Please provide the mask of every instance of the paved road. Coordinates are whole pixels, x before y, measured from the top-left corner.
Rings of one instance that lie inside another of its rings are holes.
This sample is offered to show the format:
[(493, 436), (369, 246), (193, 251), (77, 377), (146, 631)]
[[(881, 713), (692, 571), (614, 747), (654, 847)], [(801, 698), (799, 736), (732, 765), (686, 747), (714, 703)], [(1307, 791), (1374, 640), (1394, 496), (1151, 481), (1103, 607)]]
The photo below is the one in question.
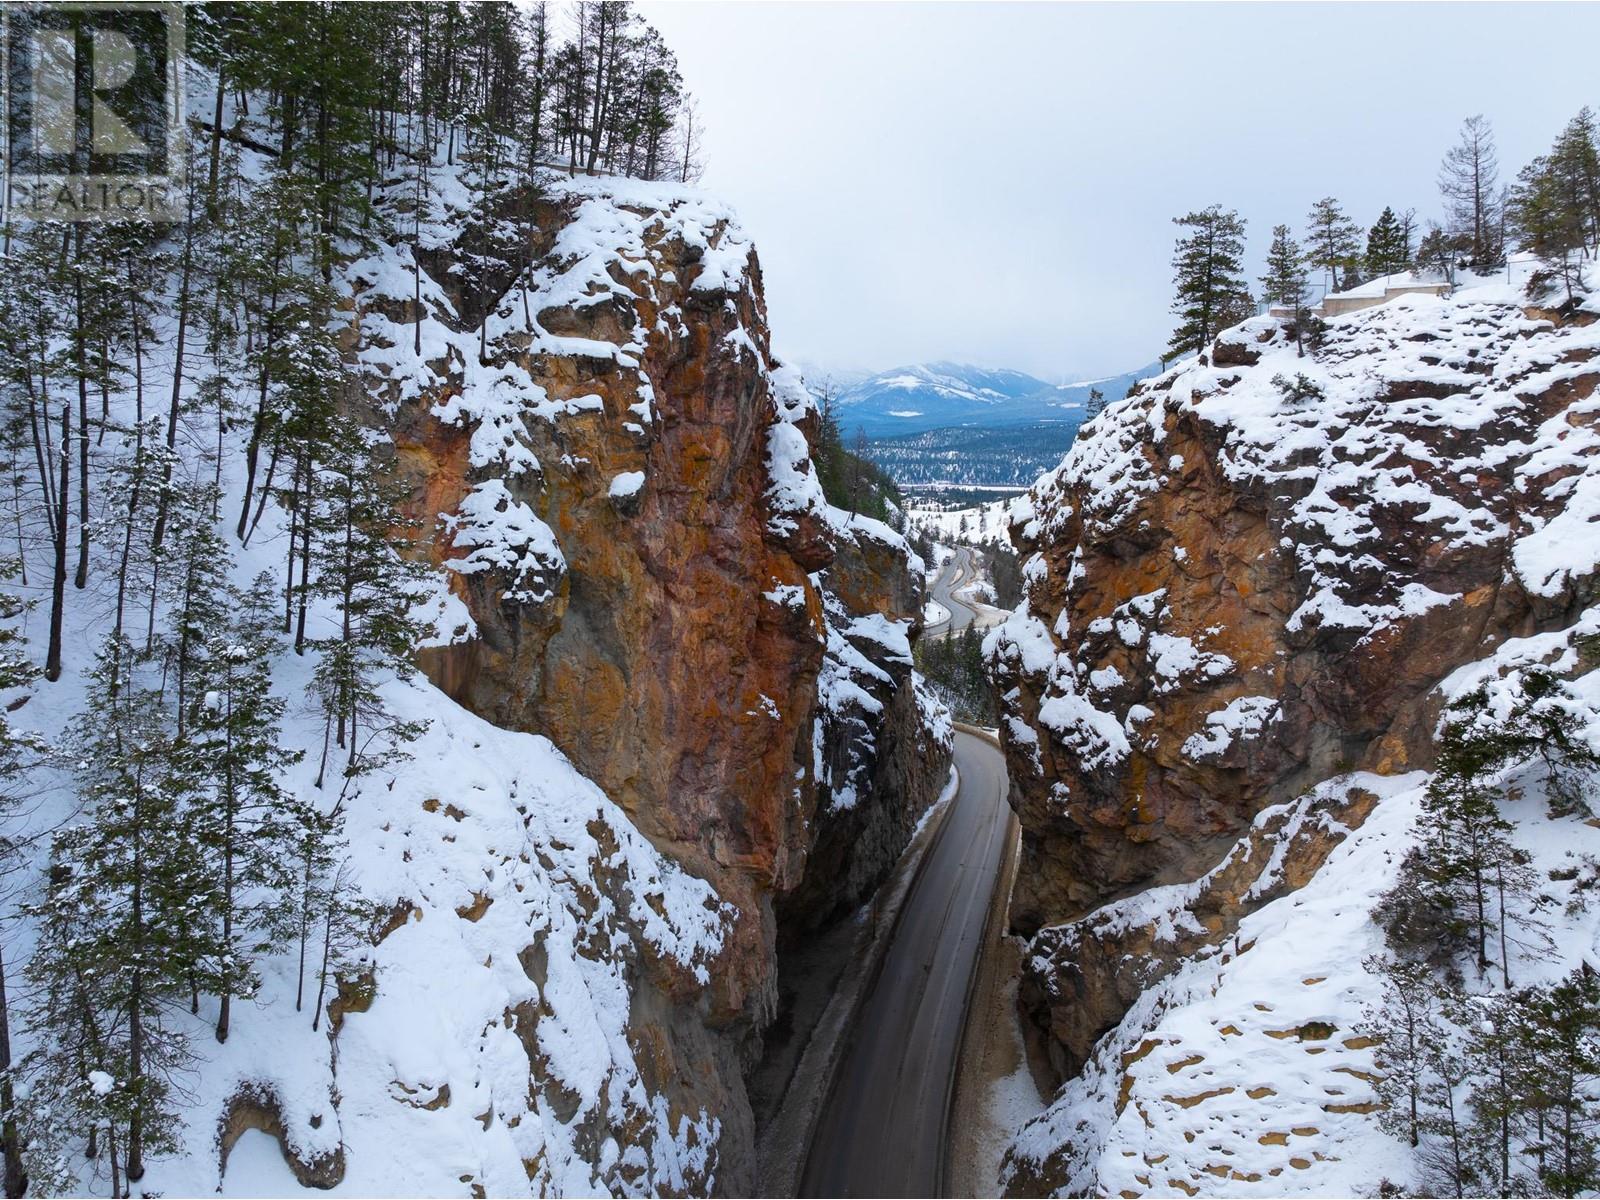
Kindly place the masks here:
[(926, 628), (927, 636), (942, 637), (958, 633), (977, 617), (976, 610), (951, 594), (957, 589), (974, 581), (979, 573), (971, 551), (965, 547), (956, 547), (954, 553), (934, 580), (930, 590), (933, 598), (950, 612), (950, 618)]
[(803, 1196), (886, 1197), (936, 1196), (941, 1192), (949, 1110), (968, 998), (1001, 860), (1009, 813), (1004, 794), (1006, 775), (1001, 753), (985, 740), (957, 731), (955, 755), (960, 772), (960, 789), (911, 889), (878, 976), (868, 992), (815, 1133), (799, 1192)]

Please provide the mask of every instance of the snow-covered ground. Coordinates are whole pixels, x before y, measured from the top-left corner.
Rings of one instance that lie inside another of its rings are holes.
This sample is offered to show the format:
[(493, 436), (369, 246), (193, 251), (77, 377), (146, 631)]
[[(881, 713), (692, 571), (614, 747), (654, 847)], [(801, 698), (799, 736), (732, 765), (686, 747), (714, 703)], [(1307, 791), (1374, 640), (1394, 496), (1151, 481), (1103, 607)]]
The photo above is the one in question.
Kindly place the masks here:
[(1008, 497), (961, 509), (941, 510), (909, 505), (906, 514), (909, 528), (926, 532), (935, 540), (946, 544), (967, 543), (976, 545), (987, 544), (1009, 545), (1009, 530), (1007, 514), (1014, 497)]

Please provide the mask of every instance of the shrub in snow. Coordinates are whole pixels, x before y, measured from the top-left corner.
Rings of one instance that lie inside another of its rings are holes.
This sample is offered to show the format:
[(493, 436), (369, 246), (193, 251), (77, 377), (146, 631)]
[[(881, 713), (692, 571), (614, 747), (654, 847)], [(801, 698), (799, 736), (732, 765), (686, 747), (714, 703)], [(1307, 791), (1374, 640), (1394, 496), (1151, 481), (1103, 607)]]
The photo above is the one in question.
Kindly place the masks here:
[(1302, 373), (1298, 373), (1292, 380), (1280, 374), (1272, 377), (1272, 385), (1276, 387), (1286, 403), (1297, 405), (1324, 400), (1325, 393), (1322, 387)]

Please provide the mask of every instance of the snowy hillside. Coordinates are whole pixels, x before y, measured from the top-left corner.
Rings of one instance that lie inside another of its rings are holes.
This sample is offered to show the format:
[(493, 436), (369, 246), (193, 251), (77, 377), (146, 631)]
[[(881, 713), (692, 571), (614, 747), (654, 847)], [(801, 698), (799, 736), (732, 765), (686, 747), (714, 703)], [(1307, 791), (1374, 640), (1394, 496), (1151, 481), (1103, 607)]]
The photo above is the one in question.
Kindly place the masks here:
[(1076, 418), (1058, 421), (993, 428), (963, 426), (930, 430), (919, 433), (869, 438), (867, 455), (903, 488), (943, 485), (979, 485), (1024, 488), (1061, 460), (1077, 430)]
[[(1547, 1185), (1552, 1140), (1577, 1163), (1593, 1151), (1584, 1136), (1547, 1133), (1596, 1080), (1592, 1058), (1563, 1095), (1545, 1087), (1567, 1037), (1593, 1038), (1588, 976), (1600, 958), (1592, 899), (1600, 788), (1590, 763), (1600, 746), (1597, 580), (1600, 576), (1599, 309), (1593, 298), (1558, 312), (1529, 305), (1522, 278), (1467, 278), (1450, 297), (1412, 296), (1329, 320), (1323, 340), (1301, 358), (1279, 319), (1254, 317), (1085, 426), (1065, 460), (1013, 506), (1028, 599), (988, 640), (1008, 709), (1002, 723), (1035, 866), (1015, 904), (1029, 932), (1023, 999), (1067, 1078), (1047, 1112), (1021, 1130), (1008, 1157), (1008, 1188), (1024, 1194), (1372, 1195), (1384, 1180), (1429, 1194), (1506, 1194)], [(1426, 1036), (1407, 1052), (1400, 1000), (1412, 1004)], [(1416, 1081), (1420, 1146), (1409, 1147), (1407, 1079)], [(1497, 1087), (1521, 1098), (1497, 1109)]]
[[(877, 884), (946, 780), (951, 728), (912, 670), (908, 644), (921, 618), (920, 561), (892, 530), (827, 509), (809, 452), (818, 416), (797, 373), (771, 359), (753, 248), (725, 205), (692, 187), (622, 178), (494, 175), (442, 125), (395, 121), (413, 155), (387, 155), (368, 225), (327, 252), (295, 224), (273, 132), (228, 92), (216, 220), (148, 235), (135, 333), (102, 344), (131, 364), (94, 380), (92, 436), (38, 420), (39, 454), (7, 477), (20, 556), (8, 658), (6, 776), (28, 799), (10, 804), (6, 964), (22, 1155), (41, 1194), (267, 1195), (322, 1188), (350, 1195), (703, 1194), (753, 1178), (753, 1135), (743, 1076), (776, 1003), (774, 896), (797, 892), (814, 846), (828, 853), (827, 879), (810, 888), (818, 920)], [(48, 230), (14, 239), (4, 312), (55, 303), (38, 327), (68, 328), (73, 290), (48, 273), (62, 243)], [(12, 320), (7, 402), (26, 409), (31, 386), (72, 395), (71, 356)], [(61, 627), (47, 620), (56, 566), (62, 569)], [(928, 776), (879, 767), (902, 753)], [(82, 587), (64, 583), (82, 546)], [(204, 314), (179, 314), (206, 285)]]

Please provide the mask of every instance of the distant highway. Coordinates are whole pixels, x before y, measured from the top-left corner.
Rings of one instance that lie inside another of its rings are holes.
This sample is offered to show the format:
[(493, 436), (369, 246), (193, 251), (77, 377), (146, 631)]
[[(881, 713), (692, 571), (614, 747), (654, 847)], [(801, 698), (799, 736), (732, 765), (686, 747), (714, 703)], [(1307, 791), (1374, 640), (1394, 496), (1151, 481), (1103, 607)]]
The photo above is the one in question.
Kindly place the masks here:
[(950, 617), (926, 628), (925, 636), (942, 637), (958, 633), (977, 618), (976, 610), (953, 595), (955, 590), (976, 581), (979, 575), (971, 549), (959, 545), (931, 585), (932, 598), (949, 611)]
[(951, 1100), (971, 986), (982, 946), (1009, 823), (1004, 760), (998, 748), (982, 739), (958, 730), (954, 749), (961, 786), (912, 884), (878, 973), (866, 996), (813, 1137), (800, 1188), (800, 1196), (881, 1197), (937, 1196), (941, 1194)]

